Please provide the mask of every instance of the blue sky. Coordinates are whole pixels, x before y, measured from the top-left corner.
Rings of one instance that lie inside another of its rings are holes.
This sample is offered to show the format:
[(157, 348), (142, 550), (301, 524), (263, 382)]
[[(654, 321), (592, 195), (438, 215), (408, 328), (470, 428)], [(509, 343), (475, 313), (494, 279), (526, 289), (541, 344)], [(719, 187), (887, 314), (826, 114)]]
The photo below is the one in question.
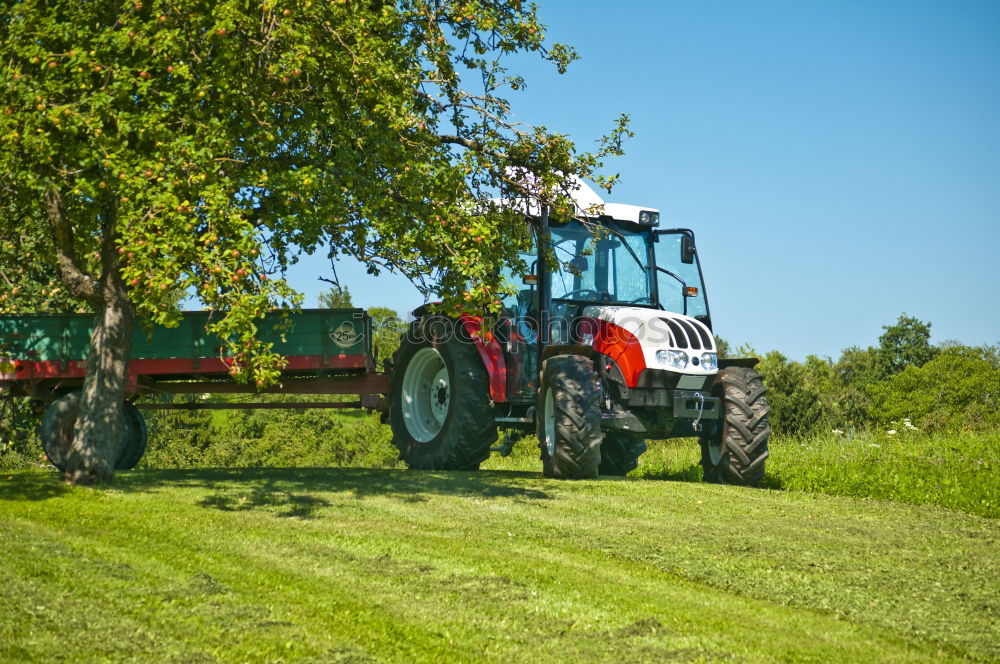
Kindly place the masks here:
[[(836, 357), (845, 346), (868, 346), (903, 312), (932, 323), (933, 342), (956, 339), (969, 344), (1000, 343), (1000, 2), (955, 1), (635, 1), (599, 2), (540, 0), (540, 11), (549, 38), (573, 44), (582, 57), (564, 77), (526, 57), (515, 64), (528, 77), (528, 90), (511, 96), (517, 118), (569, 134), (586, 150), (620, 112), (630, 113), (635, 137), (626, 146), (626, 155), (606, 165), (623, 178), (608, 200), (660, 208), (664, 226), (695, 229), (716, 331), (732, 343), (750, 343), (759, 351), (775, 349), (796, 360), (811, 354)], [(401, 276), (367, 277), (362, 266), (341, 262), (337, 271), (359, 306), (386, 305), (404, 313), (423, 301)], [(315, 277), (331, 275), (325, 259), (308, 258), (291, 273), (292, 283), (306, 293), (309, 307), (325, 284)]]

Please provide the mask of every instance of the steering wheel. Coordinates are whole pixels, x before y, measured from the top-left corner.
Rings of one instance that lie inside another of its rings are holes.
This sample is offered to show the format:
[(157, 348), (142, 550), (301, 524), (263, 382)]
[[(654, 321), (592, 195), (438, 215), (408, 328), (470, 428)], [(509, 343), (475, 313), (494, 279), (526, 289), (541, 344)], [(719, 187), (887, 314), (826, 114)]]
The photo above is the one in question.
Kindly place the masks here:
[(578, 294), (590, 293), (594, 295), (596, 300), (600, 300), (600, 292), (595, 289), (584, 288), (570, 291), (560, 296), (555, 299), (575, 299), (571, 296)]

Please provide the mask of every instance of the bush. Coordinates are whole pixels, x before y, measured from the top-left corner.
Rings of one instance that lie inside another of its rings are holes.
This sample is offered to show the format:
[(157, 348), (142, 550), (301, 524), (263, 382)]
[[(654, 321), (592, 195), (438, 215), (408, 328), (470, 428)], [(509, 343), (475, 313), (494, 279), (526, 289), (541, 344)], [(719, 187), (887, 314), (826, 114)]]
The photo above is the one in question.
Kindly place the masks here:
[(771, 409), (770, 422), (773, 430), (782, 434), (799, 435), (822, 429), (829, 430), (834, 424), (843, 421), (839, 407), (837, 376), (831, 363), (815, 356), (809, 356), (805, 363), (791, 361), (777, 351), (771, 351), (763, 357), (757, 368), (768, 390), (767, 397)]
[(27, 398), (0, 397), (0, 470), (10, 470), (31, 468), (46, 464), (38, 435), (38, 420)]
[(872, 401), (869, 412), (872, 418), (881, 423), (910, 418), (918, 427), (933, 431), (950, 430), (981, 430), (1000, 427), (1000, 363), (995, 349), (976, 347), (956, 346), (943, 349), (936, 357), (920, 367), (912, 366), (886, 380), (868, 387)]
[(399, 466), (396, 449), (391, 443), (391, 434), (388, 428), (380, 424), (378, 414), (361, 411), (341, 411), (332, 409), (246, 410), (224, 411), (164, 411), (148, 417), (150, 435), (148, 452), (139, 466), (143, 468), (245, 467), (273, 466), (290, 467), (357, 467), (391, 468)]
[[(804, 362), (794, 362), (775, 350), (763, 355), (757, 369), (763, 377), (771, 410), (770, 421), (775, 434), (798, 436), (827, 433), (834, 429), (858, 430), (906, 418), (932, 430), (986, 429), (1000, 425), (997, 382), (998, 350), (986, 347), (968, 347), (955, 344), (930, 346), (930, 324), (902, 314), (894, 325), (885, 326), (878, 347), (846, 348), (837, 362), (809, 355)], [(738, 352), (753, 355), (753, 349), (741, 347)], [(720, 339), (720, 348), (729, 346)]]

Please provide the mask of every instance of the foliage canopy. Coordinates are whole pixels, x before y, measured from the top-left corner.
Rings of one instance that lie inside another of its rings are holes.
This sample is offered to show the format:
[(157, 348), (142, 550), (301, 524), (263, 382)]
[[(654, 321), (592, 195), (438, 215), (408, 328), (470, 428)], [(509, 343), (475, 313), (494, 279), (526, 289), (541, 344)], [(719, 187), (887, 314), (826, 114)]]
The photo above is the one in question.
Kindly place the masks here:
[(597, 176), (602, 157), (619, 154), (628, 130), (623, 116), (595, 153), (578, 153), (566, 136), (514, 123), (504, 91), (523, 88), (524, 79), (506, 69), (505, 60), (518, 52), (539, 54), (563, 71), (575, 55), (570, 47), (545, 42), (535, 7), (516, 0), (397, 0), (391, 3), (212, 0), (144, 0), (118, 1), (23, 0), (0, 4), (0, 247), (43, 273), (57, 274), (68, 296), (82, 300), (95, 312), (95, 325), (67, 472), (70, 481), (107, 480), (125, 434), (122, 413), (133, 323), (175, 324), (185, 298), (194, 297), (217, 313), (209, 329), (220, 336), (233, 376), (263, 385), (277, 379), (284, 360), (256, 338), (256, 324), (269, 309), (298, 305), (300, 298), (281, 277), (298, 253), (329, 247), (331, 255), (351, 255), (367, 263), (371, 273), (391, 267), (441, 295), (451, 307), (497, 306), (497, 277), (529, 239), (520, 213), (490, 203), (491, 198), (532, 195), (564, 212), (573, 176), (589, 177), (610, 188), (614, 179)]
[(132, 2), (23, 0), (0, 7), (0, 142), (0, 200), (2, 248), (27, 268), (57, 272), (68, 292), (99, 307), (104, 283), (119, 281), (141, 320), (170, 324), (190, 294), (221, 313), (214, 328), (258, 378), (273, 379), (280, 361), (255, 344), (253, 320), (267, 309), (298, 302), (280, 276), (299, 251), (323, 247), (367, 261), (371, 271), (397, 269), (455, 305), (489, 304), (497, 297), (495, 275), (527, 239), (518, 214), (488, 206), (490, 197), (520, 195), (529, 183), (558, 206), (562, 173), (596, 177), (602, 157), (618, 153), (626, 130), (623, 118), (594, 154), (577, 152), (566, 136), (513, 122), (506, 92), (523, 88), (525, 80), (505, 67), (505, 58), (517, 52), (537, 53), (562, 71), (576, 55), (567, 45), (547, 45), (535, 9), (516, 0), (454, 1), (399, 0), (393, 3), (202, 0), (136, 0)]
[(1000, 391), (1000, 361), (995, 347), (971, 347), (952, 344), (930, 345), (930, 324), (903, 313), (894, 324), (884, 326), (878, 346), (865, 348), (853, 347), (845, 349), (837, 361), (811, 355), (803, 362), (792, 361), (776, 350), (763, 354), (758, 368), (767, 384), (772, 426), (780, 434), (803, 435), (910, 421), (923, 430), (989, 429), (1000, 424), (996, 414)]

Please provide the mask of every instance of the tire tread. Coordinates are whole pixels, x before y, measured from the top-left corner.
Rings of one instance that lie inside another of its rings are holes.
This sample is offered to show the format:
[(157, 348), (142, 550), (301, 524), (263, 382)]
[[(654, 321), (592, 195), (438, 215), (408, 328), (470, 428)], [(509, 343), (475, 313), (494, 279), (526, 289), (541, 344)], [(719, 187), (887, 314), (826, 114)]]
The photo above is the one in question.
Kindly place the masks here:
[(745, 367), (728, 367), (720, 371), (713, 388), (714, 395), (722, 398), (724, 417), (719, 429), (714, 435), (721, 438), (721, 458), (717, 465), (712, 463), (709, 452), (710, 437), (702, 438), (702, 463), (705, 481), (745, 486), (758, 486), (764, 475), (765, 462), (769, 455), (768, 442), (771, 431), (768, 416), (770, 409), (765, 396), (767, 391), (759, 374), (752, 369)]
[[(583, 479), (597, 477), (601, 461), (601, 447), (603, 436), (601, 429), (600, 394), (596, 372), (590, 359), (574, 355), (549, 357), (543, 368), (543, 386), (539, 393), (539, 405), (536, 409), (538, 434), (545, 476), (563, 479)], [(554, 447), (554, 455), (550, 456), (545, 442), (544, 411), (544, 399), (547, 390), (553, 390), (553, 405), (555, 412), (556, 443)]]

